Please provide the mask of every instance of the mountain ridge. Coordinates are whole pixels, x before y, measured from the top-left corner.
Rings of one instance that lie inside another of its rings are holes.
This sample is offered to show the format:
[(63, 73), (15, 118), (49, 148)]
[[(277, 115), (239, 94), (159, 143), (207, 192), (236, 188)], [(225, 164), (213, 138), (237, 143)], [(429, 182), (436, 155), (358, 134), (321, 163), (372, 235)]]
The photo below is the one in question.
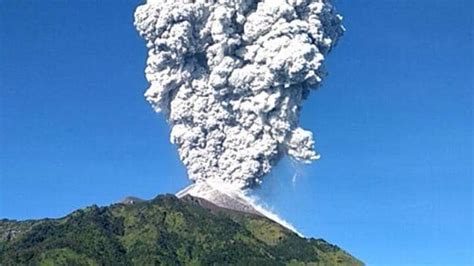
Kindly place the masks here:
[(151, 200), (141, 201), (134, 198), (133, 202), (117, 203), (104, 207), (92, 206), (77, 210), (62, 218), (22, 221), (0, 220), (0, 265), (190, 265), (362, 265), (364, 264), (338, 247), (321, 239), (303, 238), (277, 223), (260, 215), (222, 208), (204, 199), (188, 195), (181, 198), (168, 194), (158, 196)]

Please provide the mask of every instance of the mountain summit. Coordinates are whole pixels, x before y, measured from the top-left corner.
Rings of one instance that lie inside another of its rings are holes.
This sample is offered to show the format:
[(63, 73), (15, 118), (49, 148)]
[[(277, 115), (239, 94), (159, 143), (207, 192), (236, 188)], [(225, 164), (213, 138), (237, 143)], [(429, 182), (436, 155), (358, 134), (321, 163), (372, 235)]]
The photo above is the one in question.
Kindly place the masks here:
[(204, 199), (187, 194), (179, 198), (172, 195), (162, 195), (148, 201), (135, 200), (118, 203), (105, 207), (93, 206), (78, 210), (62, 218), (22, 221), (0, 220), (0, 265), (231, 265), (363, 265), (361, 262), (339, 248), (321, 239), (303, 238), (277, 223), (257, 213), (245, 212), (220, 207)]
[(224, 183), (198, 182), (190, 185), (176, 194), (177, 198), (181, 198), (188, 195), (206, 200), (221, 208), (231, 210), (263, 216), (273, 221), (302, 236), (293, 226), (281, 218), (277, 215), (256, 202), (256, 200), (248, 195), (245, 190), (235, 189), (236, 187), (228, 186)]
[[(222, 208), (234, 210), (249, 213), (256, 214), (264, 216), (265, 215), (258, 211), (256, 207), (245, 194), (238, 190), (222, 189), (222, 186), (214, 186), (211, 183), (203, 182), (201, 183), (194, 183), (190, 185), (176, 194), (177, 198), (181, 198), (188, 195), (201, 198), (206, 200)], [(221, 189), (217, 188), (221, 187)]]

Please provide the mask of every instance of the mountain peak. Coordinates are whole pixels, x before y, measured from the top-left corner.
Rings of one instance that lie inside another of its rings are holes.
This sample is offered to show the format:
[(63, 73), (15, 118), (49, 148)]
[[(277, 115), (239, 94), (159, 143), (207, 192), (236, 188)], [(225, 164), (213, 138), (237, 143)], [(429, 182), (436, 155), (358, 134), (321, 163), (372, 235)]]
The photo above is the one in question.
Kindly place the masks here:
[(258, 204), (255, 199), (247, 195), (245, 191), (233, 188), (222, 183), (201, 182), (192, 184), (180, 191), (175, 195), (179, 198), (182, 198), (187, 195), (203, 199), (221, 208), (240, 212), (263, 216), (271, 220), (292, 231), (302, 237), (303, 235), (289, 223), (281, 218), (277, 215), (263, 206)]
[(145, 201), (144, 200), (137, 197), (132, 196), (128, 196), (126, 197), (119, 202), (122, 204), (128, 205), (135, 204), (141, 202)]
[(224, 190), (219, 188), (209, 183), (201, 182), (203, 183), (198, 183), (192, 184), (177, 193), (176, 195), (178, 198), (182, 198), (187, 195), (190, 195), (199, 198), (204, 199), (222, 208), (248, 213), (265, 216), (257, 211), (252, 202), (244, 194), (237, 190), (232, 190), (228, 189)]

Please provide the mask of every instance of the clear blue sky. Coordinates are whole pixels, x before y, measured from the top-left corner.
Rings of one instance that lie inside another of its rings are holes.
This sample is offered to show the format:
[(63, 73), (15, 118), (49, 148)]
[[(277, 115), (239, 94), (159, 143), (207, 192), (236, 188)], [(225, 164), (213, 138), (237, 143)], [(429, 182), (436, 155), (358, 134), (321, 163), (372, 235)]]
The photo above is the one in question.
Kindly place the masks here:
[[(469, 0), (374, 0), (370, 1), (336, 1), (340, 12), (344, 15), (347, 32), (328, 60), (329, 76), (321, 89), (313, 93), (303, 108), (302, 124), (315, 132), (322, 159), (310, 166), (292, 166), (289, 162), (281, 164), (257, 193), (278, 212), (308, 236), (321, 237), (346, 249), (370, 265), (472, 265), (473, 235), (473, 168), (473, 3)], [(147, 86), (143, 72), (146, 52), (144, 44), (132, 26), (133, 11), (138, 1), (26, 1), (0, 0), (0, 141), (0, 218), (22, 219), (63, 216), (75, 209), (93, 204), (106, 205), (129, 195), (150, 198), (160, 193), (175, 192), (188, 183), (174, 147), (168, 141), (168, 128), (162, 116), (154, 113), (141, 96)], [(291, 179), (296, 170), (298, 174), (294, 184)]]

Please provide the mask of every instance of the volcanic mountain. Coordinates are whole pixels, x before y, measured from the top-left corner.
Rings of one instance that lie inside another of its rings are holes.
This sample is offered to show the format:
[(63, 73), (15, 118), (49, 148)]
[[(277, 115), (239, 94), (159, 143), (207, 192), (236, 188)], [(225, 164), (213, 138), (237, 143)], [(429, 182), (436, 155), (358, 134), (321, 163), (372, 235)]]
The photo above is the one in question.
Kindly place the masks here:
[(203, 199), (221, 208), (241, 212), (259, 215), (265, 217), (302, 236), (293, 226), (279, 217), (279, 216), (260, 205), (256, 203), (256, 200), (248, 195), (247, 191), (233, 188), (232, 186), (228, 186), (224, 183), (201, 182), (190, 185), (176, 194), (179, 199), (187, 195)]
[[(227, 198), (225, 194), (217, 197), (234, 209), (223, 208), (205, 199), (193, 196), (189, 193), (182, 193), (179, 198), (173, 195), (161, 195), (149, 201), (133, 198), (128, 198), (121, 202), (105, 207), (93, 206), (78, 210), (62, 218), (20, 221), (0, 220), (0, 265), (260, 265), (363, 265), (362, 263), (338, 247), (320, 239), (304, 238), (260, 214), (258, 210), (250, 210), (247, 205), (243, 206), (234, 198)], [(191, 186), (190, 191), (198, 188)], [(238, 209), (243, 207), (245, 212)]]

